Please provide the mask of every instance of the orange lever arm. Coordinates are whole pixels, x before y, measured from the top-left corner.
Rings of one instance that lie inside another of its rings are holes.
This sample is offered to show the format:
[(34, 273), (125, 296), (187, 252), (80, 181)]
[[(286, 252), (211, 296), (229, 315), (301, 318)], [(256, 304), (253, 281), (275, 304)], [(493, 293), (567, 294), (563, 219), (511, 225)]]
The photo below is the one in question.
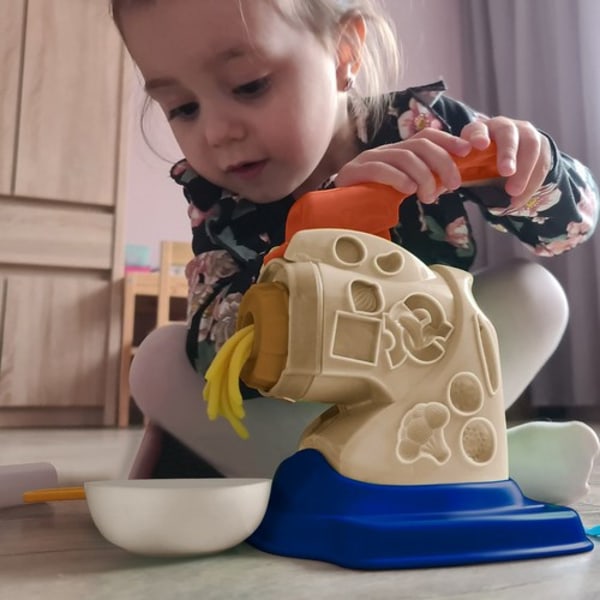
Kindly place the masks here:
[[(399, 206), (408, 196), (387, 185), (375, 183), (365, 183), (347, 187), (309, 192), (296, 201), (289, 212), (286, 223), (285, 242), (271, 250), (264, 259), (264, 264), (275, 258), (283, 257), (288, 244), (295, 233), (306, 229), (327, 228), (348, 229), (374, 234), (390, 240), (389, 230), (397, 224)], [(492, 142), (485, 151), (472, 150), (466, 157), (457, 157), (455, 162), (459, 169), (463, 184), (481, 180), (500, 178), (496, 164), (496, 146)]]

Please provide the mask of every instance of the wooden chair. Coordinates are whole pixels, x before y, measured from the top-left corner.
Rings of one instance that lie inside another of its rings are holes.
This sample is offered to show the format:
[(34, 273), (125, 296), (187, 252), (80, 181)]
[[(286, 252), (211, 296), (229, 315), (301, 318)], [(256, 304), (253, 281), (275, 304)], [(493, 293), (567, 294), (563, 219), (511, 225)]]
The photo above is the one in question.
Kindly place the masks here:
[[(185, 267), (193, 257), (193, 253), (189, 242), (161, 241), (161, 259), (159, 273), (159, 285), (157, 307), (157, 313), (156, 328), (170, 323), (171, 301), (173, 297), (181, 297), (181, 278), (185, 276)], [(187, 282), (186, 284), (185, 293), (187, 297)]]
[(185, 266), (194, 256), (189, 242), (161, 241), (160, 268), (158, 272), (133, 272), (125, 276), (122, 332), (120, 378), (118, 406), (118, 427), (125, 427), (129, 426), (131, 401), (129, 386), (129, 372), (131, 361), (137, 349), (134, 342), (136, 297), (141, 296), (157, 297), (155, 327), (159, 327), (169, 323), (171, 316), (171, 299), (176, 298), (187, 298), (188, 287), (184, 272)]

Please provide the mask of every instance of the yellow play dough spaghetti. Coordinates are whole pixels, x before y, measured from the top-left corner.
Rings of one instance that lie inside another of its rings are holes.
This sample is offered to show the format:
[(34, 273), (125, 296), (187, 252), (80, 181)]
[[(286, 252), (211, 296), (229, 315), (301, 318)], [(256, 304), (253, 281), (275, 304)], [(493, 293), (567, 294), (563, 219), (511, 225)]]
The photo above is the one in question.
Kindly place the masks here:
[(207, 402), (207, 413), (210, 420), (215, 420), (220, 416), (225, 417), (239, 436), (243, 439), (249, 438), (249, 433), (241, 421), (245, 416), (239, 384), (239, 378), (243, 366), (250, 356), (254, 340), (254, 325), (250, 325), (238, 331), (222, 346), (205, 375), (206, 383), (203, 393), (204, 398)]

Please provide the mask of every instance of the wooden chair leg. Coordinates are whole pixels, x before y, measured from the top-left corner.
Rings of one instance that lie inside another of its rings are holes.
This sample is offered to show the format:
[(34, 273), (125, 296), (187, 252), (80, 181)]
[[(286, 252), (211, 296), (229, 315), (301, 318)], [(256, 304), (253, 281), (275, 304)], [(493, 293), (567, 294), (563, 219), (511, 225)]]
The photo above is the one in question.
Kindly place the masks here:
[(134, 327), (135, 297), (135, 291), (133, 282), (127, 277), (125, 281), (121, 353), (120, 376), (118, 411), (118, 427), (127, 427), (129, 423), (130, 399), (129, 378), (129, 373), (132, 355)]

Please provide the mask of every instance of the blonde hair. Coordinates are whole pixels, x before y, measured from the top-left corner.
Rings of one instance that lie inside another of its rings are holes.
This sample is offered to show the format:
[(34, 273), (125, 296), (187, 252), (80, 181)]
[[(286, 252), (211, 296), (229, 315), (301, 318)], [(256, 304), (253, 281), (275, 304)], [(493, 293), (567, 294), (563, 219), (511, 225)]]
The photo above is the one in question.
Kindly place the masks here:
[[(355, 114), (367, 112), (372, 120), (375, 132), (386, 114), (389, 102), (389, 94), (397, 83), (401, 72), (401, 53), (393, 23), (386, 13), (379, 0), (268, 0), (291, 25), (298, 27), (304, 27), (311, 31), (324, 46), (333, 50), (344, 25), (356, 17), (362, 17), (366, 25), (366, 38), (363, 45), (358, 36), (349, 41), (356, 47), (361, 65), (355, 85), (350, 92), (350, 101)], [(130, 7), (152, 4), (157, 0), (110, 0), (111, 14), (120, 29), (120, 13)], [(243, 18), (243, 0), (239, 0), (240, 12)]]
[(327, 47), (333, 49), (343, 26), (355, 17), (363, 17), (366, 27), (366, 37), (363, 45), (357, 34), (350, 42), (356, 47), (356, 55), (360, 57), (361, 66), (356, 83), (350, 92), (350, 98), (355, 114), (366, 111), (371, 117), (375, 132), (387, 112), (390, 93), (397, 83), (401, 73), (401, 52), (393, 23), (378, 0), (269, 0), (282, 15), (293, 25), (306, 27)]

